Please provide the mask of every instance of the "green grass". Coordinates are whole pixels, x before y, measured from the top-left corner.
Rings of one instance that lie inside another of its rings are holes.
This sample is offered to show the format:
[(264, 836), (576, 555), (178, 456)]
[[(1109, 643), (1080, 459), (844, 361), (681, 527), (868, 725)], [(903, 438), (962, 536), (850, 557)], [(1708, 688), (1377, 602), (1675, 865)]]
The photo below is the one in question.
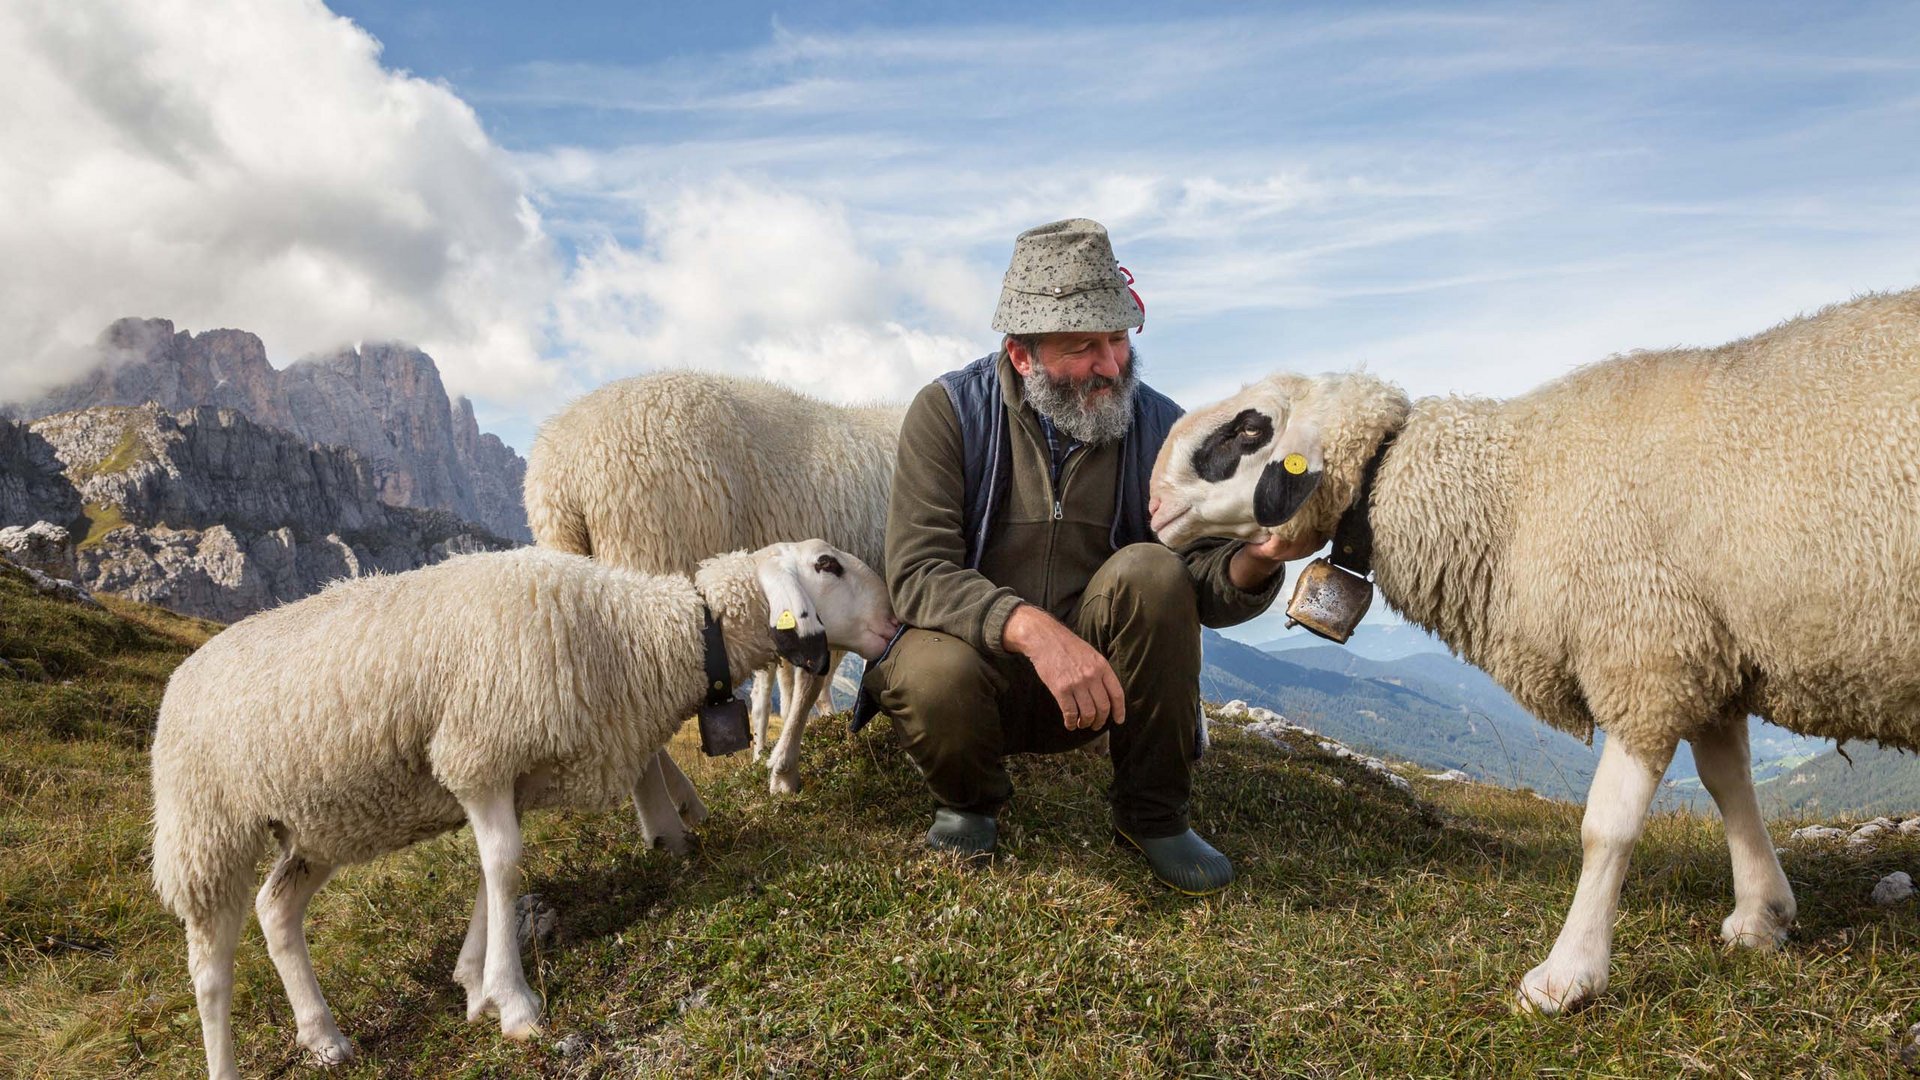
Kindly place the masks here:
[(140, 460), (141, 444), (132, 424), (128, 422), (114, 448), (102, 460), (86, 470), (85, 475), (103, 475), (118, 472), (128, 468)]
[[(1412, 796), (1306, 745), (1288, 752), (1228, 729), (1199, 771), (1196, 821), (1239, 864), (1243, 879), (1220, 898), (1193, 902), (1152, 884), (1137, 857), (1110, 841), (1101, 793), (1108, 767), (1088, 754), (1015, 761), (1018, 796), (1003, 820), (1003, 857), (981, 870), (920, 848), (927, 810), (919, 779), (893, 747), (885, 720), (857, 737), (828, 720), (809, 730), (802, 795), (776, 800), (742, 758), (709, 763), (688, 744), (676, 748), (714, 812), (690, 860), (641, 851), (629, 810), (531, 815), (526, 882), (559, 912), (557, 937), (525, 955), (530, 980), (548, 999), (548, 1035), (527, 1046), (503, 1042), (495, 1025), (462, 1023), (462, 995), (449, 979), (479, 870), (465, 830), (344, 872), (316, 899), (309, 930), (321, 982), (362, 1054), (350, 1077), (907, 1076), (1675, 1076), (1883, 1075), (1895, 1068), (1895, 1037), (1919, 1016), (1915, 909), (1871, 907), (1866, 892), (1881, 873), (1920, 865), (1920, 843), (1902, 837), (1870, 853), (1794, 848), (1784, 858), (1803, 910), (1793, 941), (1777, 955), (1726, 952), (1713, 938), (1732, 898), (1718, 822), (1679, 813), (1652, 820), (1626, 885), (1611, 988), (1596, 1006), (1554, 1021), (1513, 1014), (1507, 1005), (1518, 976), (1544, 956), (1578, 875), (1578, 808), (1496, 788), (1417, 781)], [(117, 736), (123, 724), (22, 723), (9, 712), (0, 745), (0, 1076), (191, 1076), (203, 1067), (180, 930), (153, 899), (145, 876), (147, 793), (140, 739)], [(254, 928), (241, 943), (235, 1031), (247, 1076), (308, 1075), (293, 1044), (285, 998)], [(144, 628), (101, 654), (130, 668), (157, 633)], [(575, 1033), (585, 1048), (562, 1057), (557, 1040)]]
[(120, 507), (114, 505), (88, 502), (83, 505), (83, 514), (87, 527), (86, 534), (77, 546), (80, 550), (98, 546), (110, 532), (128, 524)]

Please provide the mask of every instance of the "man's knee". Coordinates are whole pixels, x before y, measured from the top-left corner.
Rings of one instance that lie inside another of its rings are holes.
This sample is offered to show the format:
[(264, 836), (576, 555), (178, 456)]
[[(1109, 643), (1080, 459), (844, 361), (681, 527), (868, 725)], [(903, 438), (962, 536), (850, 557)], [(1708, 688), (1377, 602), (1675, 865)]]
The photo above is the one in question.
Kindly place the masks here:
[(991, 696), (997, 691), (998, 677), (987, 657), (963, 641), (946, 634), (911, 627), (904, 631), (886, 658), (877, 666), (878, 684), (874, 689), (883, 706), (938, 707), (941, 702)]
[(1192, 609), (1196, 603), (1195, 588), (1185, 563), (1175, 552), (1160, 544), (1136, 543), (1123, 548), (1110, 557), (1097, 574), (1089, 589), (1107, 592), (1117, 599), (1125, 598), (1157, 611)]

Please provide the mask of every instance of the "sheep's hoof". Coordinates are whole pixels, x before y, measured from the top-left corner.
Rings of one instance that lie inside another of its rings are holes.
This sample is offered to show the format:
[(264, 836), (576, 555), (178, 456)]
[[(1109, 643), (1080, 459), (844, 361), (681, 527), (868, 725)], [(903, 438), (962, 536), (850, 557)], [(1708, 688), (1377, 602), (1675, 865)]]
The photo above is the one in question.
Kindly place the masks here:
[(651, 846), (674, 856), (684, 856), (689, 854), (691, 850), (691, 842), (689, 836), (683, 831), (676, 831), (661, 834), (652, 838)]
[(501, 1028), (504, 1037), (513, 1041), (526, 1041), (540, 1034), (539, 1020), (541, 1013), (541, 1007), (537, 999), (528, 991), (517, 991), (504, 996), (506, 1001), (500, 1006)]
[(1550, 960), (1527, 973), (1520, 984), (1516, 1004), (1520, 1010), (1550, 1016), (1570, 1011), (1590, 1001), (1604, 990), (1607, 984), (1607, 974), (1604, 967), (1596, 971), (1571, 967), (1559, 970)]
[(1737, 909), (1723, 921), (1720, 933), (1722, 939), (1727, 945), (1750, 948), (1764, 952), (1773, 951), (1786, 941), (1792, 918), (1777, 916), (1770, 907), (1763, 906), (1748, 912)]
[(696, 796), (685, 805), (679, 808), (679, 816), (684, 826), (690, 829), (695, 828), (702, 824), (709, 817), (709, 811), (702, 801)]
[(477, 984), (467, 987), (466, 1023), (475, 1023), (481, 1020), (494, 1010), (494, 1005), (491, 999), (480, 990)]
[(769, 792), (776, 795), (786, 795), (797, 794), (800, 789), (800, 781), (797, 771), (783, 772), (770, 772), (769, 785)]
[(355, 1054), (351, 1042), (339, 1032), (335, 1031), (300, 1037), (299, 1042), (308, 1053), (313, 1063), (318, 1067), (327, 1068), (348, 1064), (354, 1060)]

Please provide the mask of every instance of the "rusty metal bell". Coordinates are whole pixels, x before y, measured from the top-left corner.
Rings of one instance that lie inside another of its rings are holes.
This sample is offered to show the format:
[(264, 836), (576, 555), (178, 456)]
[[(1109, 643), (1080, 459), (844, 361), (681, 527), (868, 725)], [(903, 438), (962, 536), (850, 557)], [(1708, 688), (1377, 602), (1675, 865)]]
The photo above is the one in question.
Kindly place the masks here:
[(1373, 594), (1373, 586), (1367, 578), (1336, 566), (1328, 558), (1319, 558), (1307, 565), (1301, 572), (1286, 610), (1290, 627), (1300, 625), (1319, 636), (1344, 645), (1369, 609)]

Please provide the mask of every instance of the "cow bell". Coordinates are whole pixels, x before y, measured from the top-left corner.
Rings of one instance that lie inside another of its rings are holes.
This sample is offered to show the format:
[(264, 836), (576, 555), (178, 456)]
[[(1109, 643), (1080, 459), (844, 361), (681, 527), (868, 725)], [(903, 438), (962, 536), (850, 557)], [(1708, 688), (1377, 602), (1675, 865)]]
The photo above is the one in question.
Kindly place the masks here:
[(1369, 609), (1374, 588), (1368, 579), (1336, 565), (1324, 557), (1309, 563), (1301, 572), (1286, 610), (1289, 620), (1288, 627), (1302, 626), (1317, 635), (1344, 645)]

